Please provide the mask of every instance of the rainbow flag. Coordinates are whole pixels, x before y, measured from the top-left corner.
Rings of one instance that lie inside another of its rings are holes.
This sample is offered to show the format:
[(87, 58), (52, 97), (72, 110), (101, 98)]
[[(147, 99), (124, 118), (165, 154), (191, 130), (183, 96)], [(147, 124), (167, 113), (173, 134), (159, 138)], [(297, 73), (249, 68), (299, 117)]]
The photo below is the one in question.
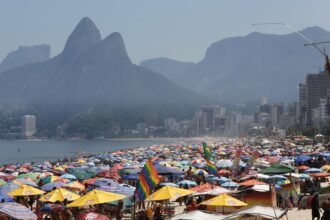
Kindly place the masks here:
[(212, 158), (212, 154), (211, 150), (204, 141), (203, 143), (204, 157), (207, 159), (211, 159)]
[(205, 159), (206, 163), (209, 173), (215, 176), (218, 176), (218, 170), (212, 162), (207, 159)]
[(142, 170), (140, 175), (139, 176), (139, 181), (136, 188), (136, 193), (135, 193), (137, 197), (140, 201), (144, 201), (151, 193), (152, 190), (160, 181), (158, 177), (158, 174), (152, 163), (151, 159), (149, 159), (146, 163)]

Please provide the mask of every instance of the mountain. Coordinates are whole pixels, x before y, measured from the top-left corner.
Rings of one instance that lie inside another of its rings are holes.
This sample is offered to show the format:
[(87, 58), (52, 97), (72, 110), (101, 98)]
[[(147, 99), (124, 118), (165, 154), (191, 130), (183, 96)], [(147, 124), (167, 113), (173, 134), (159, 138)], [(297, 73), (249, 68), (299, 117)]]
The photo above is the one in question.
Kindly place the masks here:
[(167, 78), (174, 82), (176, 82), (183, 81), (185, 76), (186, 76), (186, 73), (190, 71), (197, 64), (190, 62), (186, 62), (178, 61), (166, 58), (155, 58), (153, 59), (145, 60), (140, 63), (140, 66), (142, 66), (156, 72), (160, 73)]
[(25, 46), (19, 46), (18, 49), (9, 53), (0, 64), (0, 72), (3, 72), (9, 69), (24, 65), (31, 63), (35, 63), (43, 61), (48, 60), (50, 56), (50, 47), (49, 45), (41, 44), (43, 45)]
[[(268, 96), (271, 101), (292, 101), (297, 100), (298, 94), (297, 85), (303, 81), (307, 73), (317, 73), (323, 68), (324, 62), (323, 56), (313, 47), (304, 47), (305, 41), (295, 33), (280, 35), (263, 34), (255, 32), (246, 36), (229, 38), (218, 41), (210, 45), (207, 50), (204, 58), (190, 69), (177, 75), (184, 75), (174, 81), (185, 87), (208, 97), (214, 99), (229, 103), (246, 102), (258, 100), (260, 96)], [(330, 39), (330, 33), (322, 28), (316, 27), (309, 27), (300, 32), (314, 42), (327, 41)], [(157, 70), (165, 76), (171, 75), (174, 71), (180, 71), (180, 69), (172, 70), (173, 65), (165, 65), (162, 63), (157, 66), (152, 66), (152, 70)], [(329, 47), (325, 44), (320, 46), (321, 48), (326, 47), (329, 52)], [(165, 72), (168, 66), (169, 71)], [(174, 77), (168, 77), (170, 80)]]
[[(177, 109), (182, 109), (200, 105), (204, 100), (199, 96), (183, 88), (167, 79), (159, 74), (145, 68), (133, 64), (128, 56), (122, 36), (118, 33), (113, 33), (102, 39), (99, 31), (93, 21), (88, 18), (83, 18), (76, 27), (68, 39), (62, 52), (53, 58), (42, 62), (30, 64), (3, 72), (0, 76), (0, 101), (5, 102), (14, 100), (38, 106), (53, 106), (57, 109), (64, 108), (70, 108), (67, 106), (89, 106), (85, 109), (91, 108), (96, 105), (106, 105), (115, 108), (120, 108), (124, 107), (131, 108), (144, 106), (146, 108), (159, 105), (166, 106), (174, 111)], [(165, 107), (162, 111), (169, 111)]]

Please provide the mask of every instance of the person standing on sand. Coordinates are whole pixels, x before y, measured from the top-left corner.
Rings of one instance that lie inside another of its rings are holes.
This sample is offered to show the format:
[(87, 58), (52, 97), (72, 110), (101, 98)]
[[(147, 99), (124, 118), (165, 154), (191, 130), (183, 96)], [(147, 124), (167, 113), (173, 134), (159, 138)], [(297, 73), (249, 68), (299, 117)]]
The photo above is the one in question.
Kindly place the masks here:
[(319, 204), (319, 198), (317, 193), (315, 193), (311, 201), (312, 215), (312, 220), (314, 220), (314, 218), (317, 218), (317, 220), (320, 220)]

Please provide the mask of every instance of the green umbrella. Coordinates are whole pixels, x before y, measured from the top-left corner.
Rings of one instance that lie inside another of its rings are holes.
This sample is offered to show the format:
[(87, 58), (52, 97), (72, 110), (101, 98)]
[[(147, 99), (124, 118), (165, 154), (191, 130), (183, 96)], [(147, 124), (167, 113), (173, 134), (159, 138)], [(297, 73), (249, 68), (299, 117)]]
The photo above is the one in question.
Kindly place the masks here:
[(6, 184), (7, 182), (1, 179), (0, 180), (0, 186), (2, 186)]
[(78, 180), (84, 180), (89, 179), (95, 176), (96, 174), (95, 172), (89, 169), (75, 168), (69, 170), (69, 173), (77, 177)]
[(21, 174), (17, 176), (17, 179), (30, 178), (34, 180), (37, 180), (39, 175), (41, 174), (39, 173), (28, 173), (24, 174)]

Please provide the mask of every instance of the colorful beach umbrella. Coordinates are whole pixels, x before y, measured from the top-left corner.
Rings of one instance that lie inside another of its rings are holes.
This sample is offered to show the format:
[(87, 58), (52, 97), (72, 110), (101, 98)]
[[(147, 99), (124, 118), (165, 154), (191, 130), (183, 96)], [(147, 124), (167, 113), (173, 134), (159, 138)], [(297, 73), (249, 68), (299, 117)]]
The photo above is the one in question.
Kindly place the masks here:
[(55, 188), (59, 188), (63, 186), (65, 184), (61, 182), (52, 182), (47, 184), (46, 184), (41, 187), (41, 190), (48, 192), (53, 190)]
[(236, 207), (247, 206), (247, 204), (235, 198), (230, 196), (227, 194), (222, 194), (220, 195), (215, 197), (211, 199), (205, 201), (199, 204), (202, 204), (200, 205), (213, 206), (223, 206)]
[(85, 186), (79, 182), (77, 181), (72, 181), (74, 182), (70, 182), (63, 185), (63, 187), (68, 188), (75, 190), (79, 190), (80, 191), (85, 190)]
[(27, 196), (36, 195), (40, 195), (46, 193), (43, 191), (38, 189), (31, 186), (26, 185), (22, 185), (16, 189), (8, 194), (11, 196)]
[(29, 209), (21, 204), (15, 203), (9, 202), (11, 203), (0, 203), (0, 213), (3, 213), (11, 217), (12, 218), (16, 219), (33, 220), (37, 219), (37, 216)]
[(76, 200), (68, 205), (68, 207), (79, 207), (93, 205), (99, 204), (106, 203), (119, 200), (126, 198), (126, 196), (124, 195), (113, 193), (103, 191), (95, 189), (85, 195)]
[(42, 196), (39, 200), (43, 202), (49, 202), (53, 203), (59, 201), (59, 202), (63, 202), (64, 200), (73, 201), (79, 198), (80, 198), (80, 196), (74, 193), (62, 188), (58, 188)]
[(174, 200), (180, 197), (192, 194), (195, 192), (191, 190), (188, 190), (175, 187), (169, 186), (165, 186), (153, 193), (149, 196), (147, 197), (146, 201), (150, 201), (167, 200)]

